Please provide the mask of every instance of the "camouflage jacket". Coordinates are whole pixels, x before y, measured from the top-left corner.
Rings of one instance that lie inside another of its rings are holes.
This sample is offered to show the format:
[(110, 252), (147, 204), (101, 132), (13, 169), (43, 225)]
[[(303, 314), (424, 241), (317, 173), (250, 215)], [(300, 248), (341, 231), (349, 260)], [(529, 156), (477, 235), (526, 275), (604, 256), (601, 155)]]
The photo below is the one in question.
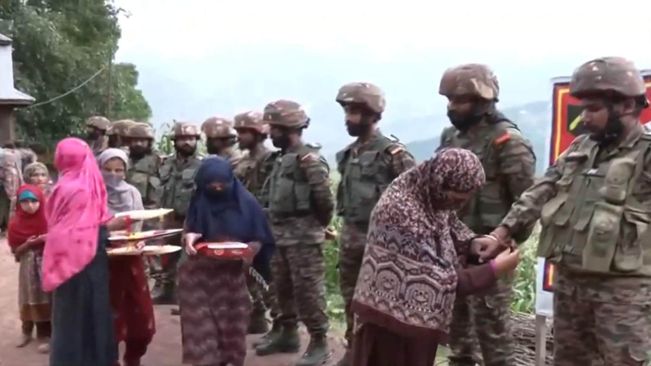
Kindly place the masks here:
[(130, 164), (127, 176), (127, 182), (136, 187), (142, 196), (143, 204), (146, 209), (160, 208), (161, 190), (161, 181), (159, 176), (162, 158), (154, 153), (151, 153), (136, 161), (130, 158)]
[(253, 151), (248, 151), (244, 153), (242, 158), (235, 169), (235, 174), (249, 191), (261, 201), (262, 188), (266, 180), (269, 176), (273, 167), (273, 160), (269, 159), (272, 154), (273, 153), (262, 144)]
[(164, 208), (173, 208), (177, 218), (185, 218), (192, 195), (195, 189), (195, 184), (194, 179), (203, 158), (196, 153), (193, 157), (183, 158), (177, 155), (172, 156), (164, 161), (160, 168), (159, 174), (162, 191), (160, 204)]
[(283, 153), (273, 154), (274, 163), (270, 177), (266, 181), (263, 195), (271, 221), (273, 232), (277, 245), (282, 246), (305, 244), (319, 244), (325, 241), (325, 227), (330, 223), (333, 214), (334, 202), (330, 186), (329, 171), (329, 166), (327, 162), (319, 153), (317, 147), (300, 144)]
[(20, 167), (20, 161), (19, 152), (13, 149), (2, 149), (2, 156), (0, 169), (2, 170), (2, 185), (5, 192), (10, 201), (10, 216), (15, 212), (15, 207), (17, 196), (17, 192), (19, 188), (23, 183), (22, 173)]
[[(498, 115), (499, 119), (492, 122), (485, 120), (481, 121), (479, 125), (464, 134), (453, 127), (446, 128), (441, 135), (441, 144), (439, 148), (452, 147), (464, 148), (473, 151), (480, 159), (486, 175), (486, 183), (461, 211), (460, 216), (463, 222), (476, 233), (487, 234), (499, 225), (508, 212), (511, 206), (520, 196), (534, 182), (536, 158), (530, 143), (521, 133), (515, 124)], [(514, 238), (520, 243), (526, 240), (531, 233), (534, 225), (528, 225), (513, 233)]]
[(353, 223), (365, 227), (368, 223), (371, 212), (383, 192), (393, 180), (403, 172), (416, 165), (415, 160), (403, 145), (382, 135), (380, 131), (376, 131), (372, 138), (365, 142), (356, 141), (336, 154), (338, 172), (339, 171), (341, 178), (337, 188), (337, 214), (343, 216), (345, 223)]

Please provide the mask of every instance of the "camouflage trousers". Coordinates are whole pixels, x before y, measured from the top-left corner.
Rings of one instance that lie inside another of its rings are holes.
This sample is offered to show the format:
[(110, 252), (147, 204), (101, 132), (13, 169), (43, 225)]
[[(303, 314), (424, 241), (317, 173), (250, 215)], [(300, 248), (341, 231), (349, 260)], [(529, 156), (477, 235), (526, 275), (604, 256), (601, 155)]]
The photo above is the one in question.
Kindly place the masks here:
[(354, 324), (354, 318), (351, 309), (352, 300), (363, 257), (366, 241), (367, 229), (359, 227), (353, 224), (348, 224), (344, 223), (339, 241), (339, 270), (340, 290), (344, 300), (346, 320), (346, 328), (345, 337), (349, 347), (352, 345)]
[(512, 366), (515, 362), (510, 320), (510, 310), (512, 278), (498, 279), (497, 285), (481, 295), (473, 295), (462, 297), (457, 297), (454, 308), (452, 322), (450, 326), (449, 343), (450, 349), (449, 366), (474, 366), (482, 361), (484, 366)]
[[(179, 266), (182, 255), (184, 252), (183, 250), (161, 256), (149, 257), (150, 271), (150, 275), (161, 285), (166, 285), (171, 286), (176, 284), (178, 266)], [(184, 218), (173, 218), (171, 219), (167, 219), (162, 226), (166, 229), (182, 228), (184, 223)], [(181, 234), (162, 239), (165, 244), (182, 246), (182, 236)]]
[(597, 365), (642, 366), (651, 353), (651, 278), (607, 278), (595, 276), (574, 275), (564, 269), (559, 269), (554, 296), (554, 366), (571, 366), (578, 365), (593, 366)]
[(280, 312), (275, 296), (275, 291), (276, 291), (273, 280), (268, 282), (268, 288), (267, 292), (252, 276), (247, 274), (247, 285), (252, 301), (252, 315), (266, 314), (267, 309), (269, 309), (272, 320), (276, 320)]
[(276, 288), (276, 297), (280, 311), (279, 322), (284, 326), (291, 327), (296, 325), (299, 318), (305, 325), (311, 336), (321, 336), (327, 333), (329, 326), (329, 322), (326, 312), (325, 289), (324, 279), (325, 275), (325, 263), (322, 243), (316, 244), (305, 244), (277, 247), (276, 252), (272, 258), (271, 263), (272, 274)]

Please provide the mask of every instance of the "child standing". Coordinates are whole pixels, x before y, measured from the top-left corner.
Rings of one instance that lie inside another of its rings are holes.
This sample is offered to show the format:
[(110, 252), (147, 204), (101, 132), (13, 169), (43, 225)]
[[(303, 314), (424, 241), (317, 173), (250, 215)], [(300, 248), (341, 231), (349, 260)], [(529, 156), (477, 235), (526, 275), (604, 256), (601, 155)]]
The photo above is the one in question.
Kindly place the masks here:
[(51, 330), (50, 316), (51, 309), (50, 305), (51, 299), (50, 295), (42, 290), (41, 283), (41, 267), (43, 255), (43, 247), (47, 230), (47, 223), (44, 210), (45, 202), (44, 194), (39, 187), (32, 185), (24, 185), (18, 189), (16, 212), (10, 221), (8, 232), (8, 242), (16, 259), (20, 263), (19, 276), (19, 296), (20, 316), (22, 323), (22, 336), (17, 346), (22, 348), (31, 342), (34, 328), (40, 344), (38, 348), (39, 352), (45, 353), (49, 352), (49, 341)]

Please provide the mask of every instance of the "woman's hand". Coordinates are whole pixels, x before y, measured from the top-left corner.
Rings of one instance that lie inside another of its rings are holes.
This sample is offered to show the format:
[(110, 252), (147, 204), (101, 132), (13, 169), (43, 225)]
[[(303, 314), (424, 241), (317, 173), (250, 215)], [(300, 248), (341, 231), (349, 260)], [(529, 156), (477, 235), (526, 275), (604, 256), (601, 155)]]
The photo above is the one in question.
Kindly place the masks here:
[(494, 266), (496, 274), (497, 275), (507, 274), (512, 272), (516, 269), (518, 264), (520, 260), (520, 254), (518, 249), (510, 250), (512, 249), (508, 249), (501, 252), (494, 260)]
[(193, 256), (197, 254), (197, 251), (194, 245), (198, 239), (202, 236), (201, 234), (188, 232), (184, 234), (183, 239), (184, 244), (186, 253), (190, 256)]
[(246, 244), (249, 246), (249, 250), (250, 254), (247, 256), (243, 257), (243, 260), (245, 264), (249, 266), (253, 264), (252, 263), (254, 258), (260, 250), (262, 246), (263, 245), (259, 242), (250, 242)]

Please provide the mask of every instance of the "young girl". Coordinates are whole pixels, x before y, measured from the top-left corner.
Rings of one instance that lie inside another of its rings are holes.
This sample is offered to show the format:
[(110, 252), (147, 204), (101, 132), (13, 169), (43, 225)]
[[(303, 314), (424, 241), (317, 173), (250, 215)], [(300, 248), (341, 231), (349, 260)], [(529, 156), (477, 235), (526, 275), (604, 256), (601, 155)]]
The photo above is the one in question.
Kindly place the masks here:
[(48, 197), (52, 188), (52, 184), (49, 172), (47, 166), (44, 164), (39, 162), (35, 162), (28, 165), (24, 168), (23, 176), (24, 180), (27, 184), (31, 184), (39, 187), (46, 197)]
[(41, 268), (43, 253), (44, 236), (47, 231), (47, 224), (44, 211), (45, 202), (43, 193), (37, 186), (29, 185), (24, 185), (18, 189), (16, 211), (9, 224), (8, 242), (16, 259), (20, 264), (19, 277), (19, 294), (20, 316), (22, 323), (22, 336), (17, 347), (23, 347), (31, 342), (34, 326), (40, 344), (38, 348), (39, 352), (47, 353), (49, 349), (49, 339), (51, 330), (50, 321), (50, 295), (44, 292), (41, 287)]
[[(146, 353), (147, 348), (155, 333), (154, 312), (142, 258), (138, 256), (116, 256), (109, 259), (110, 284), (110, 298), (113, 312), (116, 341), (120, 342), (124, 341), (126, 345), (122, 366), (139, 366), (141, 357)], [(98, 155), (98, 160), (107, 191), (108, 208), (111, 214), (133, 210), (143, 209), (142, 199), (138, 190), (133, 186), (125, 182), (125, 178), (128, 165), (128, 157), (122, 149), (109, 148)]]

